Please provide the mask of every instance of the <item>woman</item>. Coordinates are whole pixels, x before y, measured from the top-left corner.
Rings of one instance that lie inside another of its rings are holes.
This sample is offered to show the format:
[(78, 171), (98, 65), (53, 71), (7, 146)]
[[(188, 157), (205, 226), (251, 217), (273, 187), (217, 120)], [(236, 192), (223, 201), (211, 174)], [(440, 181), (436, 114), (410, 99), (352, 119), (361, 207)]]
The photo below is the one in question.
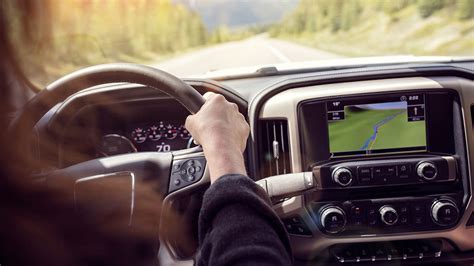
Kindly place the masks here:
[[(151, 226), (160, 219), (156, 214), (156, 205), (160, 197), (150, 190), (141, 187), (149, 200), (149, 206), (140, 217), (142, 226), (139, 230), (125, 230), (113, 223), (116, 219), (110, 219), (107, 223), (90, 225), (88, 218), (70, 212), (71, 203), (62, 187), (45, 188), (31, 182), (26, 178), (28, 174), (22, 170), (39, 162), (25, 160), (25, 151), (19, 151), (11, 142), (11, 133), (4, 130), (0, 138), (0, 144), (3, 149), (1, 157), (0, 206), (2, 220), (0, 228), (0, 265), (157, 265), (155, 239)], [(206, 101), (199, 112), (186, 118), (186, 127), (197, 141), (202, 145), (210, 172), (211, 186), (205, 193), (199, 217), (199, 249), (196, 259), (196, 265), (288, 265), (292, 263), (291, 250), (285, 230), (271, 207), (268, 197), (246, 174), (243, 155), (250, 128), (234, 103), (227, 102), (223, 96), (207, 92), (204, 96)], [(1, 102), (0, 126), (5, 129), (11, 119), (10, 114), (18, 109), (17, 101), (28, 97), (27, 84), (21, 83), (22, 72), (18, 64), (18, 54), (17, 47), (8, 32), (9, 19), (5, 2), (2, 2), (0, 13), (0, 84)], [(48, 25), (37, 21), (44, 20), (47, 7), (40, 9), (36, 1), (19, 1), (17, 5), (23, 32), (22, 40), (28, 40), (32, 35), (49, 31), (43, 28), (37, 29), (34, 25)]]

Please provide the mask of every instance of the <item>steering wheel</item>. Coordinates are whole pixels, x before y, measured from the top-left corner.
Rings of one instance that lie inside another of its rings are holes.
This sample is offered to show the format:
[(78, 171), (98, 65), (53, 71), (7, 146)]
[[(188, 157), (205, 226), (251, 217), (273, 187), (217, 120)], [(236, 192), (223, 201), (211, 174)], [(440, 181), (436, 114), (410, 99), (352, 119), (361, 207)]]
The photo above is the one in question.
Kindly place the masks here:
[[(130, 224), (132, 224), (135, 212), (140, 209), (140, 200), (135, 187), (141, 182), (154, 187), (163, 195), (159, 234), (162, 242), (166, 243), (172, 255), (176, 258), (182, 257), (174, 246), (179, 245), (176, 241), (177, 236), (167, 230), (165, 225), (173, 222), (167, 215), (171, 211), (174, 200), (180, 198), (180, 194), (189, 192), (209, 184), (209, 176), (202, 150), (199, 146), (194, 148), (173, 152), (160, 153), (152, 152), (131, 153), (96, 159), (84, 162), (48, 173), (44, 177), (47, 183), (61, 182), (65, 177), (70, 181), (75, 203), (88, 201), (87, 188), (99, 183), (121, 181), (130, 211)], [(12, 123), (11, 130), (18, 132), (31, 132), (38, 121), (53, 107), (75, 93), (87, 88), (108, 83), (133, 83), (152, 87), (173, 97), (192, 113), (196, 113), (205, 102), (202, 96), (192, 87), (172, 75), (157, 69), (141, 65), (121, 63), (117, 64), (107, 64), (89, 67), (67, 75), (49, 85), (32, 99)]]

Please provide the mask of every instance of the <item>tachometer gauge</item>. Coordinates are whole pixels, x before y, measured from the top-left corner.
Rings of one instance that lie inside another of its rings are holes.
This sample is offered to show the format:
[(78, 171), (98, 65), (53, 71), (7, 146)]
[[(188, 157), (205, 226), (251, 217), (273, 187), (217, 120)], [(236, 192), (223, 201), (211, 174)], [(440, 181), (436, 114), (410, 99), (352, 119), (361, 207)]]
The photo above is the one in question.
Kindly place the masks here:
[(147, 133), (144, 129), (140, 128), (137, 128), (132, 131), (131, 135), (133, 139), (136, 143), (142, 143), (146, 141), (147, 139)]
[(161, 139), (162, 135), (162, 132), (158, 126), (151, 126), (147, 131), (148, 138), (153, 141), (157, 141)]
[(186, 126), (182, 125), (178, 128), (178, 131), (180, 138), (185, 139), (189, 139), (191, 136), (189, 132), (185, 127)]
[(178, 133), (178, 129), (174, 126), (170, 124), (166, 125), (165, 137), (168, 139), (175, 139), (177, 137)]
[(116, 134), (110, 134), (102, 137), (102, 138), (98, 146), (98, 150), (101, 154), (105, 156), (109, 156), (121, 154), (137, 152), (137, 149), (129, 139), (123, 136)]

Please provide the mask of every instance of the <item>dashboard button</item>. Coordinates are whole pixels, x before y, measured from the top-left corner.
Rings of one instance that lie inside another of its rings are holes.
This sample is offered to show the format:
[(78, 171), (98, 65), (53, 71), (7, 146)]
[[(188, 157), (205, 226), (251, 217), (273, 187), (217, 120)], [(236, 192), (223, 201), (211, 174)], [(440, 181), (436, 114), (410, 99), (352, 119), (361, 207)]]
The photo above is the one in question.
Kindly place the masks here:
[(372, 227), (373, 226), (377, 225), (377, 223), (378, 221), (376, 216), (372, 216), (374, 217), (369, 217), (368, 220), (368, 225)]
[(433, 203), (431, 209), (431, 216), (434, 222), (442, 226), (447, 226), (455, 224), (459, 217), (459, 210), (454, 202), (454, 201), (446, 199), (442, 199), (434, 202)]
[(400, 215), (408, 215), (409, 211), (409, 208), (406, 206), (401, 206), (400, 209)]
[(363, 208), (358, 206), (353, 206), (351, 209), (351, 211), (352, 215), (356, 216), (360, 216), (364, 214)]
[(332, 174), (333, 181), (340, 186), (345, 187), (350, 185), (352, 181), (352, 173), (349, 169), (344, 167), (340, 167), (340, 168), (335, 169)]
[(361, 167), (359, 168), (358, 169), (358, 177), (359, 183), (364, 184), (370, 184), (372, 181), (372, 168), (368, 167)]
[(413, 205), (411, 207), (412, 214), (417, 215), (421, 215), (425, 213), (425, 209), (423, 205), (419, 203), (413, 203)]
[(402, 164), (398, 166), (398, 175), (399, 179), (408, 179), (410, 176), (410, 165), (408, 164)]
[(371, 207), (369, 207), (367, 213), (367, 218), (368, 226), (371, 227), (376, 226), (378, 223), (378, 219), (377, 210), (375, 208)]
[(413, 221), (413, 225), (417, 226), (421, 226), (425, 224), (425, 219), (424, 217), (419, 215), (414, 215), (412, 221)]
[[(183, 160), (179, 160), (173, 161), (172, 172), (170, 178), (169, 188), (168, 189), (169, 193), (181, 189), (194, 183), (201, 179), (203, 175), (203, 171), (202, 170), (205, 165), (206, 161), (204, 157), (198, 157), (198, 158)], [(200, 171), (197, 171), (198, 166), (200, 169)]]
[(322, 226), (327, 232), (332, 233), (337, 233), (344, 230), (346, 223), (346, 217), (345, 213), (341, 208), (334, 206), (328, 206), (330, 207), (323, 208), (321, 212), (320, 221), (320, 222)]
[(359, 178), (359, 180), (362, 179), (368, 179), (370, 181), (371, 178), (372, 180), (372, 168), (368, 167), (359, 167), (357, 174)]
[(382, 206), (379, 211), (382, 222), (386, 223), (385, 224), (390, 226), (396, 224), (398, 220), (399, 216), (397, 212), (392, 206), (386, 205), (384, 206)]
[(396, 176), (396, 166), (381, 166), (379, 167), (374, 167), (374, 178), (378, 185), (379, 184), (385, 184), (390, 182), (390, 180), (394, 179)]
[(402, 216), (404, 217), (400, 217), (400, 224), (403, 225), (408, 225), (409, 223), (409, 217), (407, 216)]
[(309, 229), (303, 221), (301, 217), (299, 216), (293, 216), (293, 217), (282, 219), (283, 223), (284, 223), (288, 233), (292, 234), (301, 235), (312, 235), (311, 231)]
[(302, 221), (301, 217), (297, 216), (293, 216), (295, 217), (292, 217), (288, 219), (291, 223), (295, 224), (299, 224), (303, 222)]
[(417, 175), (427, 181), (430, 181), (435, 179), (437, 175), (437, 169), (435, 165), (433, 163), (429, 162), (421, 162), (417, 167)]

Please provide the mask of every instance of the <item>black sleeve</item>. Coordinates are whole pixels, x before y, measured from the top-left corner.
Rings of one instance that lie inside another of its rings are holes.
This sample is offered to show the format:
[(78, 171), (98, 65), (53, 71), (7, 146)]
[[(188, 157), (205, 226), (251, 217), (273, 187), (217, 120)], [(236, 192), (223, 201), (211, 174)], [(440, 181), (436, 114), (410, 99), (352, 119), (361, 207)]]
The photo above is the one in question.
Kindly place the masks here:
[(292, 265), (292, 253), (287, 234), (280, 220), (271, 207), (270, 201), (264, 191), (248, 177), (240, 175), (228, 175), (222, 177), (213, 184), (205, 193), (199, 219), (199, 240), (200, 248), (196, 258), (196, 265)]

